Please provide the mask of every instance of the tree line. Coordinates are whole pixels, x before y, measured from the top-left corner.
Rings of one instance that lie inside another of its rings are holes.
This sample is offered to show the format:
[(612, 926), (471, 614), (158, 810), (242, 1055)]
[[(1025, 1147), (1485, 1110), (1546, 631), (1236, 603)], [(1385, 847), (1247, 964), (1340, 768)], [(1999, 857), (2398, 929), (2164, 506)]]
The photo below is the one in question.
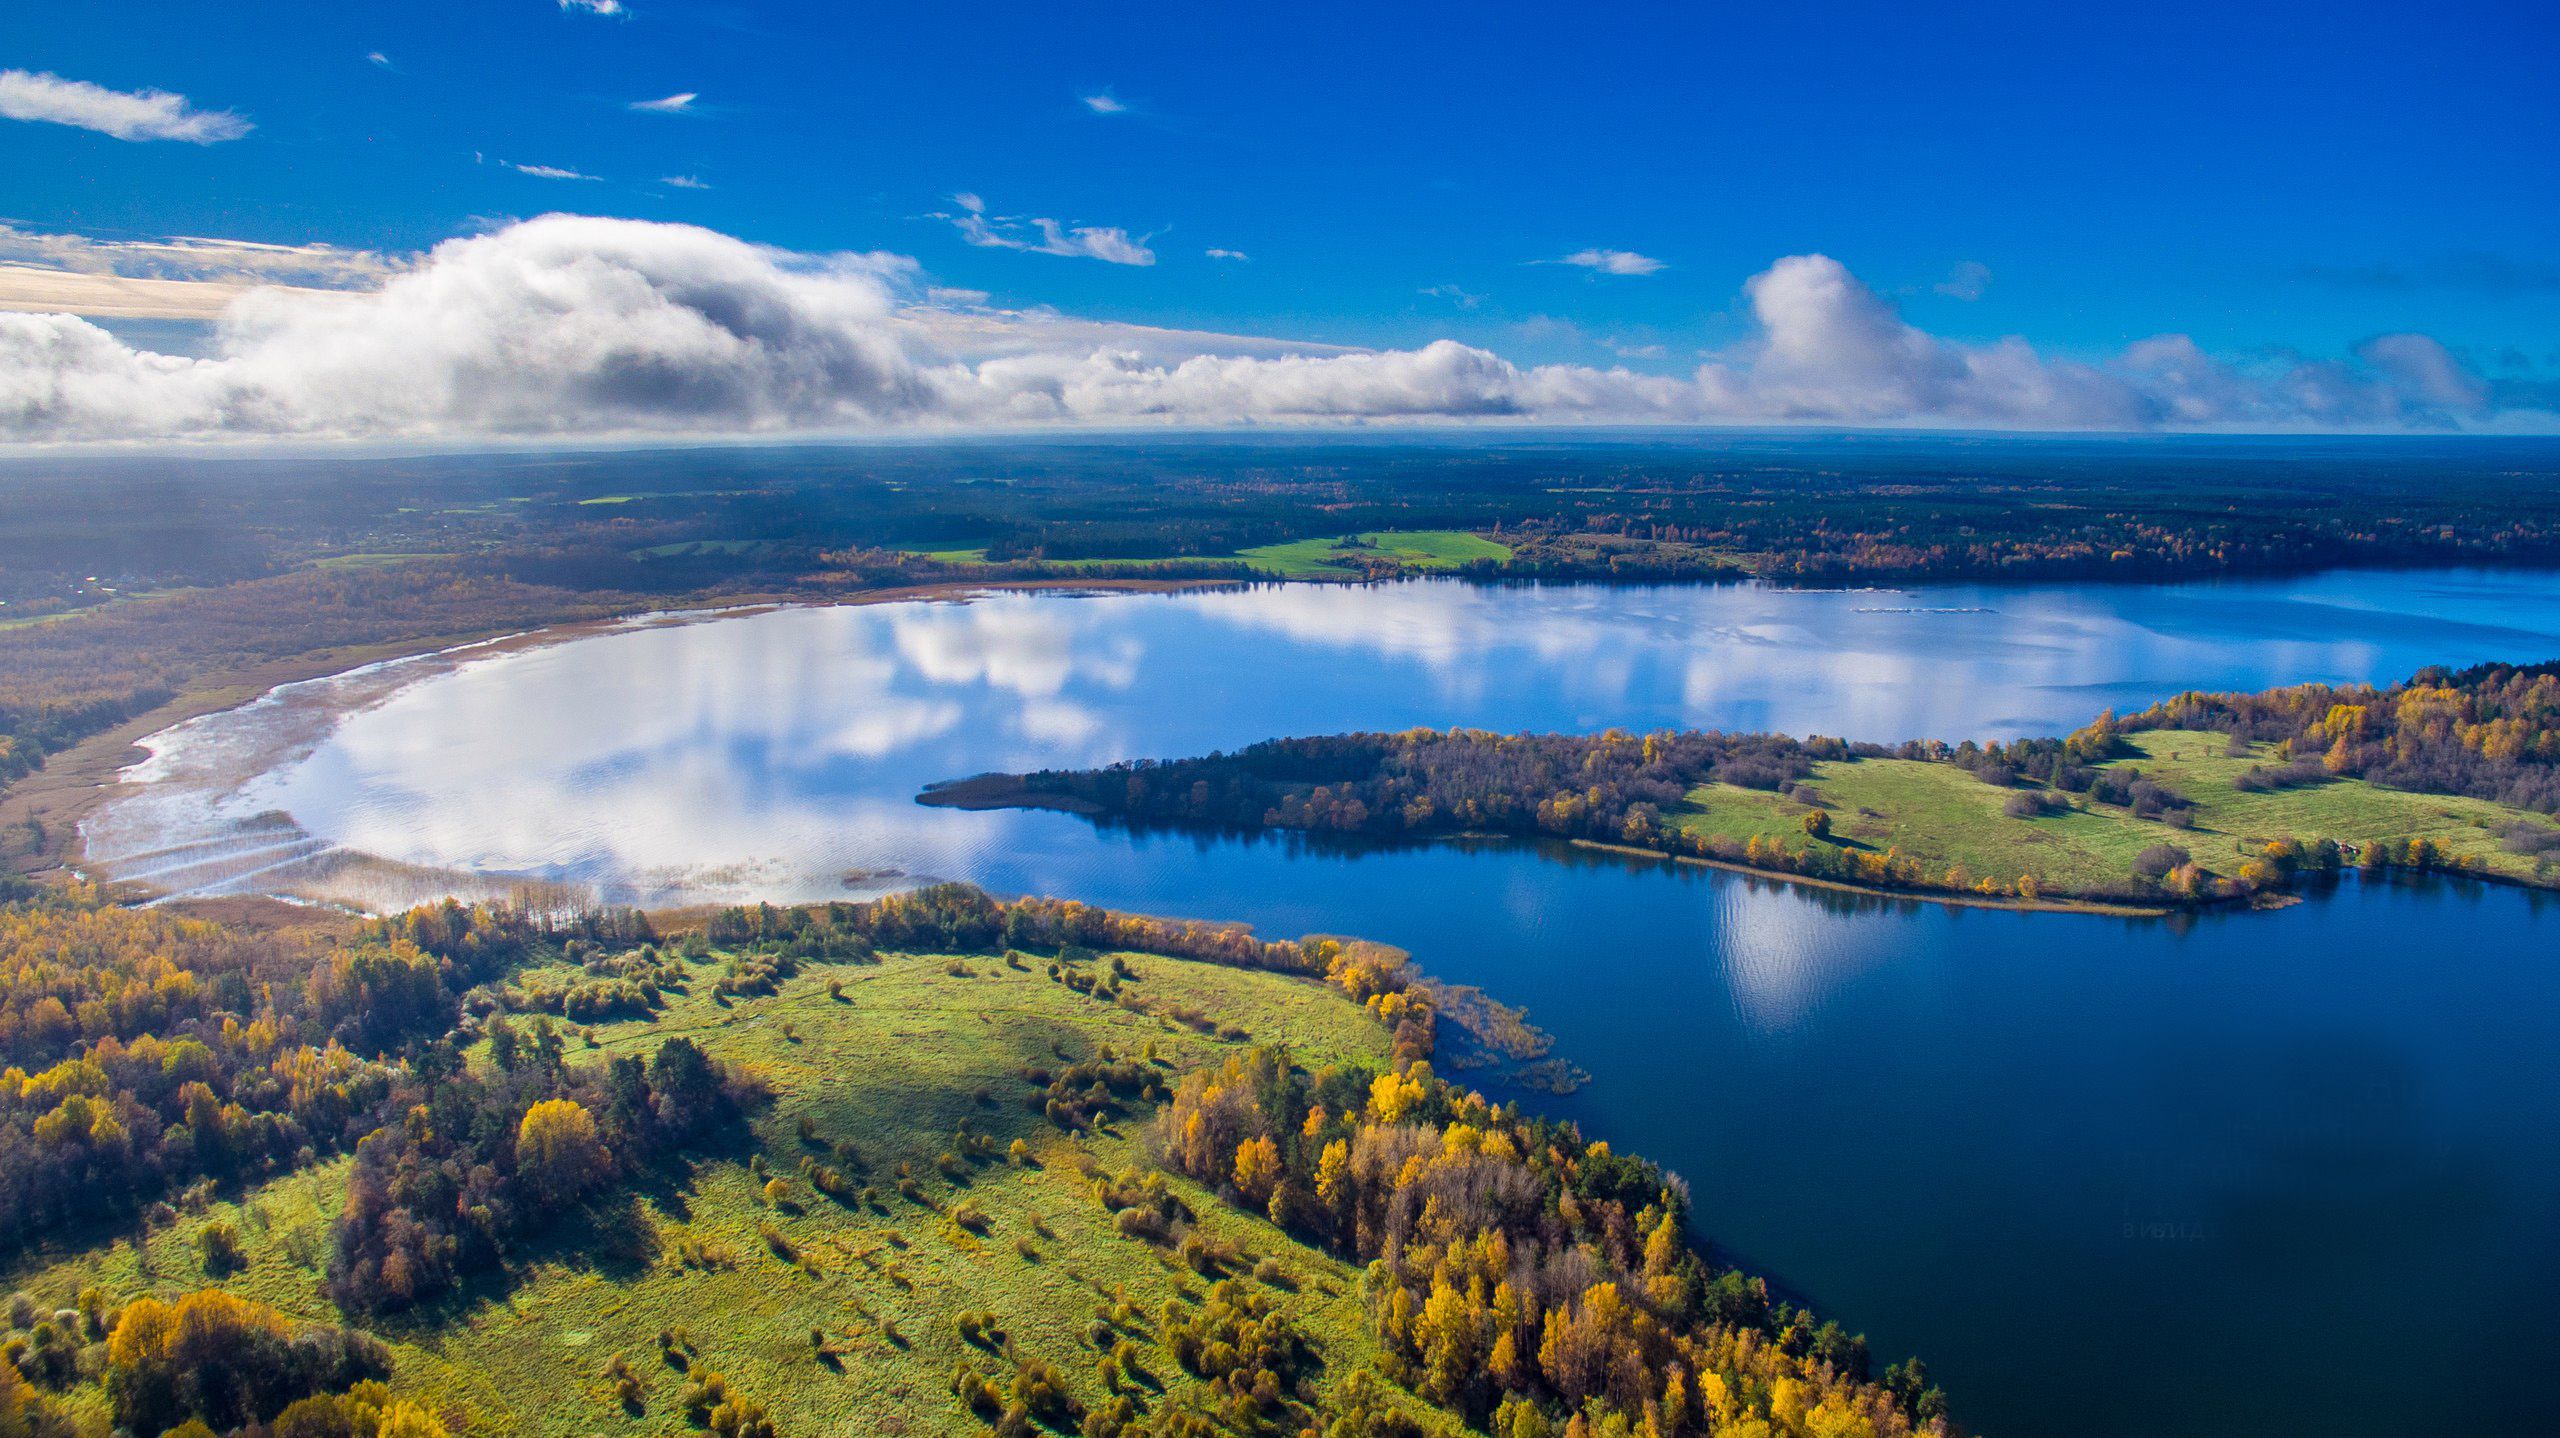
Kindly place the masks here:
[(2392, 686), (2306, 684), (2251, 694), (2188, 692), (2125, 719), (2125, 728), (2198, 728), (2229, 733), (2240, 743), (2273, 745), (2278, 759), (2258, 779), (2267, 787), (2285, 787), (2347, 776), (2410, 791), (2467, 796), (2546, 814), (2560, 813), (2560, 660), (2529, 665), (2485, 664), (2456, 671), (2434, 666)]
[(1770, 1296), (1763, 1282), (1710, 1263), (1689, 1240), (1686, 1187), (1651, 1163), (1584, 1139), (1573, 1126), (1524, 1116), (1439, 1080), (1422, 1059), (1383, 1072), (1299, 1070), (1278, 1053), (1257, 1047), (1185, 1076), (1151, 1131), (1160, 1161), (1298, 1236), (1369, 1267), (1369, 1317), (1393, 1375), (1420, 1396), (1500, 1438), (1625, 1438), (1753, 1431), (1885, 1435), (1948, 1432), (1944, 1400), (1916, 1361), (1875, 1374), (1864, 1341)]

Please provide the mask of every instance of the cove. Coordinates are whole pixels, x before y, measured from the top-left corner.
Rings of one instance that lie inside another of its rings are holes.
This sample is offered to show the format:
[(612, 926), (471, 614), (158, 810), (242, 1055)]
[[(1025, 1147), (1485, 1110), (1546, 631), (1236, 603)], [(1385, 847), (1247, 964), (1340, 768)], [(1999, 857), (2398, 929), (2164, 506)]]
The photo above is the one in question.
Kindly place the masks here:
[(275, 892), (379, 905), (540, 884), (622, 902), (841, 898), (943, 877), (1159, 912), (1245, 919), (1274, 934), (1345, 931), (1405, 945), (1434, 973), (1525, 1005), (1594, 1080), (1573, 1097), (1526, 1096), (1684, 1174), (1705, 1235), (1895, 1355), (1924, 1355), (1972, 1425), (1995, 1434), (2529, 1431), (2540, 1418), (2526, 1354), (2553, 1346), (2560, 1080), (2546, 1039), (2560, 1013), (2552, 912), (2532, 895), (2460, 885), (2354, 885), (2288, 910), (2175, 923), (1960, 910), (1807, 891), (1669, 865), (1507, 845), (1366, 850), (1099, 830), (1064, 815), (922, 809), (922, 785), (971, 773), (1202, 752), (1281, 734), (1455, 723), (1502, 729), (1762, 728), (1880, 740), (2049, 733), (2180, 690), (2403, 676), (2422, 665), (2560, 655), (2560, 576), (2451, 572), (2335, 575), (2253, 583), (1811, 592), (1757, 588), (1286, 586), (1170, 595), (1016, 596), (625, 625), (555, 644), (465, 650), (303, 685), (169, 731), (85, 831), (92, 867), (182, 893)]

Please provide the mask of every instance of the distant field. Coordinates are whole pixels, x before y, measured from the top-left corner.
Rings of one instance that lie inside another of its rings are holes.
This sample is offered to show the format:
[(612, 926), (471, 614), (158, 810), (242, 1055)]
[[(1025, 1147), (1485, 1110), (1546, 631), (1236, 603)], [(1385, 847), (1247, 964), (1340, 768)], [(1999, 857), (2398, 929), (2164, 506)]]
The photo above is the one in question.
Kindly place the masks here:
[[(1041, 958), (1020, 971), (983, 956), (890, 956), (878, 964), (809, 964), (776, 995), (721, 1004), (709, 996), (716, 962), (654, 1018), (602, 1024), (572, 1058), (588, 1061), (679, 1033), (766, 1079), (776, 1100), (755, 1118), (752, 1149), (708, 1159), (667, 1185), (647, 1183), (563, 1224), (554, 1250), (431, 1321), (391, 1320), (377, 1326), (397, 1352), (397, 1384), (480, 1433), (572, 1438), (609, 1431), (688, 1432), (674, 1401), (686, 1377), (659, 1359), (656, 1334), (681, 1326), (733, 1388), (768, 1405), (783, 1434), (977, 1435), (987, 1430), (948, 1391), (955, 1364), (990, 1358), (957, 1337), (956, 1313), (992, 1308), (1020, 1351), (1054, 1361), (1087, 1402), (1101, 1396), (1086, 1326), (1121, 1293), (1145, 1316), (1134, 1336), (1151, 1376), (1174, 1394), (1198, 1384), (1153, 1338), (1153, 1313), (1206, 1282), (1154, 1246), (1119, 1234), (1077, 1170), (1081, 1162), (1135, 1167), (1143, 1112), (1086, 1139), (1070, 1138), (1026, 1106), (1021, 1066), (1154, 1050), (1168, 1076), (1231, 1044), (1085, 996), (1047, 977)], [(52, 1307), (94, 1283), (114, 1296), (222, 1285), (315, 1320), (334, 1317), (321, 1291), (330, 1223), (343, 1204), (349, 1164), (341, 1159), (271, 1182), (154, 1231), (20, 1269), (5, 1280)], [(1129, 954), (1131, 994), (1208, 1011), (1308, 1064), (1386, 1064), (1386, 1034), (1356, 1003), (1309, 980)], [(1277, 1286), (1251, 1279), (1323, 1342), (1329, 1380), (1366, 1364), (1374, 1351), (1355, 1270), (1178, 1181), (1206, 1230), (1284, 1267)], [(819, 1195), (799, 1173), (800, 1158), (840, 1139), (855, 1142), (882, 1199), (876, 1209)], [(247, 1239), (247, 1269), (209, 1281), (193, 1245), (200, 1225), (228, 1217)], [(646, 1415), (628, 1419), (600, 1368), (618, 1353), (646, 1383)], [(964, 1121), (996, 1145), (953, 1180), (936, 1168)], [(757, 1156), (790, 1192), (768, 1205), (748, 1161)], [(675, 1256), (686, 1239), (708, 1246), (718, 1267), (681, 1267)], [(982, 1209), (990, 1225), (974, 1234), (949, 1216), (964, 1199)], [(759, 1230), (770, 1223), (816, 1272), (781, 1258)], [(903, 1162), (922, 1182), (922, 1203), (898, 1196), (894, 1173)], [(1037, 1155), (1031, 1167), (1001, 1156), (1017, 1137)]]
[(631, 551), (634, 558), (661, 558), (716, 554), (743, 555), (766, 547), (763, 541), (744, 539), (701, 539), (650, 546)]
[[(1047, 559), (1039, 562), (1055, 567), (1070, 569), (1088, 569), (1106, 567), (1168, 568), (1219, 558), (1219, 556), (1093, 557), (1077, 559)], [(954, 565), (977, 565), (989, 563), (984, 547), (913, 551), (927, 558)]]
[[(2126, 890), (2136, 854), (2156, 844), (2186, 848), (2206, 869), (2227, 875), (2238, 867), (2242, 842), (2280, 838), (2362, 840), (2426, 838), (2496, 874), (2530, 876), (2532, 861), (2503, 851), (2499, 833), (2520, 814), (2488, 801), (2384, 789), (2357, 779), (2258, 795), (2237, 790), (2233, 780), (2272, 757), (2262, 750), (2245, 759), (2226, 755), (2227, 735), (2192, 731), (2144, 731), (2127, 736), (2134, 753), (2105, 767), (2131, 767), (2195, 801), (2194, 826), (2185, 830), (2136, 818), (2125, 808), (2085, 802), (2068, 813), (2022, 820), (2003, 813), (2012, 791), (1993, 787), (1952, 764), (1876, 759), (1819, 763), (1811, 780), (1830, 814), (1834, 843), (1898, 850), (1937, 872), (1958, 864), (1975, 876), (2011, 880), (2030, 873), (2049, 890), (2107, 893)], [(1810, 808), (1778, 794), (1714, 783), (1692, 791), (1676, 821), (1682, 829), (1744, 842), (1757, 835), (1797, 848), (1810, 842), (1802, 825)]]
[[(1284, 578), (1312, 580), (1356, 578), (1361, 572), (1354, 559), (1358, 556), (1390, 558), (1409, 570), (1445, 570), (1480, 560), (1505, 560), (1512, 554), (1508, 546), (1465, 531), (1429, 530), (1421, 531), (1374, 531), (1354, 536), (1312, 539), (1244, 548), (1231, 554), (1169, 557), (1100, 557), (1042, 562), (1071, 569), (1111, 566), (1172, 567), (1208, 560), (1239, 559)], [(984, 546), (912, 551), (942, 563), (965, 566), (989, 563)]]
[(1240, 549), (1237, 556), (1290, 578), (1343, 578), (1360, 572), (1349, 560), (1366, 555), (1389, 557), (1413, 569), (1448, 569), (1479, 560), (1503, 561), (1510, 557), (1510, 547), (1466, 531), (1426, 530), (1422, 531), (1374, 531), (1352, 536), (1357, 546), (1344, 539), (1311, 539)]
[(327, 556), (311, 561), (311, 568), (323, 570), (356, 569), (398, 564), (425, 559), (449, 558), (446, 554), (417, 552), (360, 552)]

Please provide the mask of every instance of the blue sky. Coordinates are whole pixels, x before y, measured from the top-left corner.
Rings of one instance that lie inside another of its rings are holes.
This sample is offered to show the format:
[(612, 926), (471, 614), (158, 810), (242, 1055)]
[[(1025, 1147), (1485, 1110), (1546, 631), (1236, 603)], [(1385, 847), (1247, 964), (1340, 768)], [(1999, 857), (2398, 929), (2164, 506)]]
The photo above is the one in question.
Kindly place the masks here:
[[(17, 5), (0, 22), (0, 66), (129, 92), (162, 89), (255, 126), (220, 143), (132, 143), (71, 124), (0, 122), (0, 216), (24, 231), (120, 239), (175, 235), (405, 251), (549, 210), (685, 222), (791, 251), (884, 250), (915, 257), (932, 284), (1102, 319), (1391, 348), (1451, 337), (1526, 363), (1566, 361), (1676, 374), (1751, 330), (1741, 286), (1784, 255), (1830, 255), (1921, 329), (1960, 343), (2022, 335), (2052, 357), (2100, 356), (2169, 331), (2221, 356), (2335, 355), (2394, 331), (2432, 335), (2481, 375), (2548, 373), (2560, 360), (2560, 91), (2548, 74), (2560, 23), (2546, 6), (1793, 6), (996, 5), (851, 7), (632, 0), (610, 15), (542, 0), (433, 5), (231, 4)], [(1035, 245), (1038, 220), (1121, 231), (1155, 258), (1143, 266), (966, 242), (952, 196), (965, 192)], [(1556, 261), (1595, 250), (1647, 257), (1627, 275)], [(698, 97), (677, 113), (631, 107), (684, 93)]]

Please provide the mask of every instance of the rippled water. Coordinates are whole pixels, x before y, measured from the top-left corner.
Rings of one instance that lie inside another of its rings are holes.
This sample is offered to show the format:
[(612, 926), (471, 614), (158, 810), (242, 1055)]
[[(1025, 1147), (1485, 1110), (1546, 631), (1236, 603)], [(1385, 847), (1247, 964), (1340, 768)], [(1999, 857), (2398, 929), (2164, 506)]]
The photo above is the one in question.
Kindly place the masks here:
[(1895, 1354), (1922, 1352), (1974, 1424), (2001, 1435), (2535, 1432), (2545, 1417), (2534, 1360), (2560, 1343), (2560, 1049), (2560, 917), (2531, 895), (2462, 885), (2357, 887), (2288, 910), (2176, 924), (1958, 910), (1813, 893), (1730, 876), (1516, 845), (1325, 850), (1282, 841), (1099, 832), (1065, 815), (945, 812), (911, 803), (922, 784), (975, 772), (1201, 752), (1282, 734), (1431, 723), (1530, 729), (1695, 725), (1892, 739), (2048, 733), (2182, 689), (2400, 677), (2425, 664), (2560, 656), (2560, 576), (2446, 573), (2340, 576), (2252, 584), (1812, 593), (1736, 588), (1280, 587), (1179, 595), (1009, 596), (625, 626), (554, 645), (480, 647), (296, 687), (160, 736), (135, 788), (87, 828), (93, 863), (180, 892), (274, 891), (381, 904), (537, 883), (625, 900), (817, 899), (948, 876), (1130, 908), (1248, 920), (1273, 933), (1342, 930), (1406, 945), (1433, 971), (1526, 1004), (1594, 1081), (1572, 1098), (1534, 1097), (1686, 1174), (1706, 1233)]

